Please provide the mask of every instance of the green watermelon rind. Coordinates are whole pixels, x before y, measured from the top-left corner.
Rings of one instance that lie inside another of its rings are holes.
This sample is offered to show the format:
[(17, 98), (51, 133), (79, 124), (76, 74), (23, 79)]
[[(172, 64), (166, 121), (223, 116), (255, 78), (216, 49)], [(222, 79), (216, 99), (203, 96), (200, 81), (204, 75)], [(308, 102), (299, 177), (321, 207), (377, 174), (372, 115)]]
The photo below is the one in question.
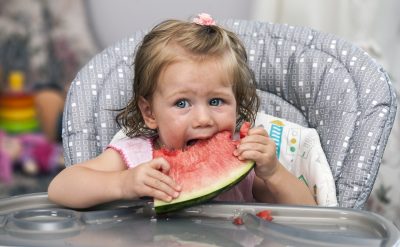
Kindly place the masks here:
[(159, 200), (154, 200), (154, 207), (156, 214), (163, 214), (168, 213), (182, 209), (191, 206), (205, 202), (215, 197), (221, 193), (228, 190), (237, 184), (248, 175), (248, 174), (254, 166), (255, 163), (252, 161), (248, 161), (245, 163), (243, 163), (243, 168), (235, 170), (236, 174), (234, 178), (229, 178), (221, 180), (221, 182), (217, 184), (212, 188), (207, 188), (202, 190), (195, 193), (190, 194), (182, 195), (176, 199), (170, 202), (166, 202)]

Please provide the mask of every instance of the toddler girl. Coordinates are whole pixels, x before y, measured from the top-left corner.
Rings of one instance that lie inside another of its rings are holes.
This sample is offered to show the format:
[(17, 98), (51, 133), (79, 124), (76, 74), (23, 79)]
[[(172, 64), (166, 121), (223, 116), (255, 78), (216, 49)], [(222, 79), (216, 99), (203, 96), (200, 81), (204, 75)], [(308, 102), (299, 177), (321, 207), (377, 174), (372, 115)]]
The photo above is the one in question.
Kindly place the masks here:
[[(258, 106), (253, 74), (247, 65), (247, 56), (243, 45), (235, 34), (215, 24), (209, 15), (201, 14), (191, 22), (172, 20), (167, 20), (154, 27), (144, 38), (137, 50), (134, 63), (133, 97), (117, 116), (117, 121), (123, 129), (127, 137), (114, 142), (105, 151), (95, 158), (67, 168), (58, 174), (51, 183), (48, 190), (49, 198), (53, 201), (68, 207), (81, 208), (120, 199), (137, 199), (144, 196), (154, 197), (160, 200), (169, 201), (179, 196), (180, 186), (168, 176), (169, 164), (163, 158), (151, 159), (152, 149), (163, 147), (171, 149), (182, 149), (200, 139), (206, 139), (221, 131), (229, 131), (233, 134), (244, 121), (253, 123)], [(276, 156), (275, 143), (261, 126), (249, 130), (248, 135), (242, 139), (234, 153), (240, 160), (253, 160), (256, 164), (255, 169), (240, 183), (232, 189), (220, 195), (217, 200), (232, 200), (244, 202), (254, 201), (280, 203), (314, 205), (315, 201), (307, 187), (280, 164)]]

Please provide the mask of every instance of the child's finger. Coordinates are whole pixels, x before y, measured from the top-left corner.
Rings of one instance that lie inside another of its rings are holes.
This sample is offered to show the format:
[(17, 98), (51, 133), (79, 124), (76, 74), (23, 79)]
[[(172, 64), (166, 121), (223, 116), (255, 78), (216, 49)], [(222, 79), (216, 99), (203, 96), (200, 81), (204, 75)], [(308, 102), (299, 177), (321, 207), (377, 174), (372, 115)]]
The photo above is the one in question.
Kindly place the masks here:
[(261, 152), (260, 152), (256, 150), (246, 150), (246, 151), (241, 153), (238, 157), (239, 160), (250, 160), (257, 161), (261, 160), (262, 156)]
[(169, 163), (163, 158), (161, 157), (157, 157), (159, 158), (154, 159), (149, 163), (151, 167), (155, 169), (160, 171), (165, 174), (168, 174), (170, 167)]
[(266, 136), (260, 135), (251, 135), (246, 137), (240, 141), (239, 146), (244, 144), (246, 143), (261, 144), (266, 145), (272, 141), (273, 141), (272, 139)]
[(240, 144), (236, 150), (235, 150), (238, 155), (239, 153), (239, 155), (246, 151), (256, 151), (262, 153), (266, 153), (270, 151), (274, 150), (274, 147), (263, 144), (253, 143), (242, 143), (244, 144)]
[(248, 132), (248, 136), (255, 135), (269, 136), (267, 130), (265, 128), (261, 127), (257, 127), (250, 129)]
[(180, 191), (181, 189), (179, 185), (175, 183), (175, 181), (169, 176), (157, 170), (153, 169), (149, 171), (148, 170), (149, 177), (150, 177), (159, 181), (165, 184), (169, 187), (174, 189), (176, 191)]
[[(265, 154), (269, 156), (274, 155), (276, 151), (276, 144), (272, 139), (265, 137), (257, 135), (258, 136), (250, 136), (246, 137), (246, 140), (242, 140), (242, 142), (238, 145), (236, 150), (232, 153), (238, 157), (242, 156), (243, 159), (243, 153), (249, 151), (255, 151), (261, 154)], [(254, 160), (256, 158), (254, 157), (250, 157), (250, 159)], [(245, 157), (248, 158), (248, 156)]]
[(152, 169), (147, 170), (147, 174), (151, 177), (165, 184), (170, 188), (173, 188), (176, 192), (181, 190), (180, 186), (175, 183), (175, 182), (170, 176), (166, 175), (169, 172), (170, 166), (169, 164), (164, 158), (160, 157), (153, 160), (148, 163)]
[(179, 192), (175, 190), (171, 186), (164, 182), (166, 180), (158, 179), (153, 177), (149, 177), (144, 184), (156, 190), (162, 191), (163, 192), (169, 196), (173, 198), (175, 198), (179, 196)]
[(157, 199), (167, 202), (171, 201), (173, 198), (173, 197), (166, 193), (160, 190), (150, 187), (145, 187), (143, 193), (147, 196), (149, 196), (154, 198)]

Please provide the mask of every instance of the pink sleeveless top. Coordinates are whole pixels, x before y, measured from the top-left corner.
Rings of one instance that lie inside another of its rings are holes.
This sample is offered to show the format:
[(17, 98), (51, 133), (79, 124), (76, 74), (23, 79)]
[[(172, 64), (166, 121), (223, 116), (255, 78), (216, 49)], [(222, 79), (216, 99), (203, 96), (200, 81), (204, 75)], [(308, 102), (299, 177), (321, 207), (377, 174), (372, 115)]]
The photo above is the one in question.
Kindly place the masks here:
[[(153, 150), (151, 140), (143, 138), (130, 138), (126, 137), (110, 143), (107, 148), (111, 148), (119, 153), (122, 157), (124, 161), (128, 168), (132, 168), (138, 165), (148, 161), (152, 160), (153, 156), (152, 152)], [(255, 202), (252, 192), (253, 181), (255, 174), (253, 168), (248, 175), (240, 182), (228, 191), (224, 192), (217, 196), (214, 200), (219, 201), (249, 202)]]

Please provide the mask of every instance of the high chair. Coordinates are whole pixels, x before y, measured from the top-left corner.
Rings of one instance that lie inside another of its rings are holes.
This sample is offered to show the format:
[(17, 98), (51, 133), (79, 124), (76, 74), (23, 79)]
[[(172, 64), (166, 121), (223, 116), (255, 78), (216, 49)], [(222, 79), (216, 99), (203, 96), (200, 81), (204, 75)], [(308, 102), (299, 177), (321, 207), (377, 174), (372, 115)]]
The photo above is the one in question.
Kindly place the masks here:
[[(249, 66), (254, 70), (261, 101), (260, 111), (297, 123), (303, 126), (316, 129), (335, 181), (339, 207), (363, 208), (371, 192), (394, 120), (396, 111), (396, 98), (395, 91), (384, 69), (365, 52), (351, 43), (331, 34), (321, 32), (305, 27), (295, 27), (288, 25), (242, 20), (226, 20), (217, 22), (240, 36), (247, 49)], [(66, 166), (92, 158), (101, 153), (119, 129), (115, 121), (116, 109), (121, 109), (131, 97), (133, 73), (133, 57), (136, 46), (147, 31), (138, 31), (98, 54), (79, 72), (71, 85), (65, 105), (62, 134)]]

